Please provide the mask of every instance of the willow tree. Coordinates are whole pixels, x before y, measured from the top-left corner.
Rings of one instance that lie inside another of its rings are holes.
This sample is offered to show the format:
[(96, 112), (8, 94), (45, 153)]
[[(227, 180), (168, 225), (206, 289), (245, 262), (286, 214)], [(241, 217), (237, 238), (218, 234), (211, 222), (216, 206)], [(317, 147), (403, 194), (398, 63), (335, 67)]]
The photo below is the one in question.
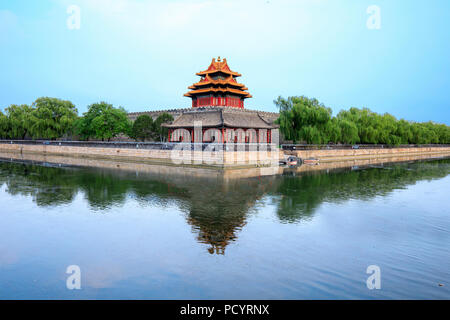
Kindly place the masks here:
[(404, 120), (399, 120), (389, 113), (378, 114), (366, 108), (361, 109), (355, 108), (340, 111), (336, 117), (331, 117), (331, 110), (320, 103), (315, 99), (311, 99), (303, 97), (290, 97), (286, 99), (280, 97), (274, 101), (280, 111), (280, 115), (277, 121), (280, 125), (280, 131), (287, 140), (298, 141), (305, 141), (309, 143), (326, 143), (331, 142), (377, 144), (397, 145), (402, 144), (434, 144), (438, 143), (445, 144), (450, 143), (450, 127), (444, 124), (438, 124), (433, 122), (417, 123)]
[(333, 117), (327, 124), (325, 131), (325, 133), (328, 138), (328, 142), (331, 142), (336, 144), (340, 142), (341, 141), (342, 131), (341, 127), (337, 118)]
[(280, 97), (273, 102), (280, 108), (280, 116), (277, 122), (280, 126), (280, 130), (286, 139), (291, 140), (295, 143), (299, 141), (304, 141), (317, 144), (329, 142), (328, 132), (327, 128), (331, 119), (332, 110), (326, 107), (316, 99), (312, 99), (302, 96), (298, 97), (290, 97), (286, 99)]
[(434, 128), (434, 130), (436, 133), (438, 137), (439, 141), (439, 143), (443, 144), (447, 144), (450, 143), (450, 127), (445, 125), (446, 124), (433, 124)]
[(77, 110), (72, 102), (55, 98), (43, 97), (37, 99), (32, 105), (34, 109), (31, 115), (31, 122), (30, 131), (33, 137), (33, 138), (56, 139), (65, 136), (71, 135), (72, 131), (73, 125), (77, 118)]
[(395, 134), (396, 135), (400, 137), (400, 143), (403, 144), (407, 144), (412, 143), (413, 137), (412, 127), (411, 123), (403, 119), (397, 122), (397, 124)]
[(33, 108), (25, 104), (21, 105), (17, 105), (13, 104), (6, 108), (6, 115), (8, 119), (8, 134), (9, 138), (16, 139), (25, 139), (26, 136), (30, 134), (30, 128), (32, 125), (32, 116)]
[(1, 139), (5, 139), (9, 137), (9, 121), (6, 115), (4, 115), (0, 110), (0, 137)]
[(356, 143), (360, 141), (358, 134), (358, 129), (355, 123), (345, 119), (342, 119), (338, 122), (341, 129), (341, 142), (345, 143), (352, 144)]
[[(418, 144), (428, 144), (439, 143), (440, 141), (439, 137), (438, 132), (435, 127), (436, 125), (430, 122), (428, 123), (415, 123), (412, 125), (412, 129), (413, 143)], [(450, 140), (445, 141), (444, 139), (443, 143), (450, 143)]]

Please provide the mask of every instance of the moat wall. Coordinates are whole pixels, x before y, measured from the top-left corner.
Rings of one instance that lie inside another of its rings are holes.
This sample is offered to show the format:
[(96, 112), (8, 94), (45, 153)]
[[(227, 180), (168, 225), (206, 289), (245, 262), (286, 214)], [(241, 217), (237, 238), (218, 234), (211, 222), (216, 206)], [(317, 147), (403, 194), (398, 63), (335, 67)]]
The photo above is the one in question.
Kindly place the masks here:
[(122, 161), (110, 159), (105, 159), (85, 157), (74, 157), (63, 155), (57, 155), (33, 153), (21, 153), (17, 152), (0, 150), (0, 160), (15, 161), (22, 161), (40, 164), (39, 163), (51, 164), (59, 166), (83, 167), (119, 171), (132, 172), (137, 175), (144, 174), (148, 174), (154, 177), (158, 177), (176, 182), (193, 177), (211, 180), (219, 179), (224, 181), (247, 178), (280, 175), (289, 174), (287, 175), (305, 174), (333, 170), (338, 170), (351, 168), (354, 169), (368, 167), (389, 165), (389, 164), (401, 162), (422, 161), (447, 157), (444, 155), (437, 155), (433, 156), (427, 155), (394, 156), (386, 158), (354, 159), (350, 160), (327, 162), (323, 162), (315, 164), (304, 164), (298, 167), (275, 166), (267, 167), (251, 167), (226, 169), (222, 169), (207, 167), (193, 167), (171, 166), (164, 164), (158, 164), (142, 162)]
[(322, 162), (336, 162), (356, 160), (418, 156), (422, 158), (450, 156), (450, 146), (446, 147), (383, 148), (372, 149), (316, 150), (306, 150), (284, 151), (276, 149), (272, 151), (230, 151), (216, 152), (181, 150), (138, 149), (117, 147), (81, 146), (73, 146), (36, 144), (0, 143), (0, 150), (11, 152), (65, 156), (138, 162), (146, 162), (156, 164), (181, 166), (224, 167), (249, 167), (278, 165), (279, 160), (283, 159), (290, 155), (294, 155), (303, 159), (316, 158)]
[(23, 153), (28, 153), (69, 156), (74, 157), (83, 157), (103, 159), (145, 162), (156, 164), (173, 165), (179, 166), (180, 165), (211, 167), (237, 167), (242, 166), (246, 167), (265, 166), (270, 166), (279, 163), (280, 151), (276, 148), (272, 151), (208, 151), (174, 150), (146, 149), (113, 147), (110, 145), (104, 147), (74, 146), (36, 144), (0, 143), (0, 150), (5, 151)]
[(420, 155), (433, 157), (434, 156), (443, 156), (450, 155), (450, 146), (446, 147), (431, 147), (391, 148), (344, 149), (316, 150), (285, 150), (284, 155), (294, 155), (303, 159), (314, 158), (318, 159), (322, 162), (330, 162), (350, 160), (359, 160), (378, 158), (385, 158), (407, 156), (420, 156)]

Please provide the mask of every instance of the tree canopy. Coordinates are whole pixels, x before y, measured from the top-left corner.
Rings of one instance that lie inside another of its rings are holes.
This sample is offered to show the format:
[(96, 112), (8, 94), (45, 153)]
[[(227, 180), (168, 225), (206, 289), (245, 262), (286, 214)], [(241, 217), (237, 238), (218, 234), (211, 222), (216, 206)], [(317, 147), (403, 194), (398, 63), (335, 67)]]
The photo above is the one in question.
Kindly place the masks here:
[(5, 139), (9, 137), (9, 122), (7, 116), (5, 115), (0, 111), (0, 137), (1, 139)]
[(150, 116), (146, 115), (141, 115), (137, 118), (133, 124), (131, 131), (130, 137), (136, 140), (140, 140), (144, 141), (150, 139), (158, 141), (162, 141), (167, 138), (168, 133), (168, 129), (162, 126), (162, 124), (173, 121), (173, 117), (167, 113), (161, 113), (154, 122)]
[(107, 140), (110, 141), (110, 139), (116, 137), (121, 134), (128, 135), (130, 134), (131, 123), (128, 118), (127, 113), (122, 107), (116, 108), (112, 105), (105, 102), (91, 104), (88, 108), (88, 110), (75, 124), (76, 129), (75, 132), (79, 135), (81, 139), (88, 139), (92, 137), (103, 140)]
[(25, 139), (30, 130), (31, 124), (31, 117), (33, 109), (29, 106), (24, 104), (22, 105), (14, 105), (14, 104), (6, 108), (7, 126), (9, 131), (7, 137), (14, 139)]
[(33, 138), (55, 139), (71, 134), (72, 127), (77, 118), (77, 110), (72, 102), (58, 99), (56, 98), (43, 97), (37, 99), (32, 105), (34, 109), (31, 113), (31, 121), (30, 132)]
[(280, 130), (286, 139), (295, 142), (304, 142), (312, 144), (341, 143), (355, 144), (353, 143), (398, 145), (403, 144), (445, 144), (450, 143), (450, 127), (444, 124), (439, 124), (432, 122), (421, 123), (399, 120), (387, 113), (380, 115), (366, 108), (361, 109), (353, 108), (339, 112), (336, 117), (332, 117), (332, 111), (315, 99), (311, 99), (303, 96), (298, 97), (294, 96), (286, 99), (280, 97), (274, 101), (280, 111), (280, 115), (276, 122), (280, 125)]
[[(352, 108), (340, 111), (336, 116), (332, 116), (332, 110), (317, 100), (301, 96), (293, 96), (287, 98), (279, 97), (274, 102), (280, 110), (280, 115), (276, 122), (280, 125), (280, 130), (285, 139), (295, 143), (304, 142), (311, 144), (342, 143), (385, 144), (391, 145), (410, 144), (450, 144), (450, 127), (446, 125), (432, 122), (414, 122), (396, 118), (390, 114), (378, 114), (366, 108)], [(78, 117), (76, 108), (72, 102), (55, 98), (43, 97), (37, 99), (31, 106), (26, 104), (18, 105), (12, 104), (0, 113), (0, 139), (56, 139), (74, 137), (84, 140), (94, 139), (109, 140), (121, 135), (128, 136), (136, 140), (148, 140), (163, 141), (167, 138), (169, 130), (161, 125), (174, 120), (169, 113), (163, 113), (153, 120), (149, 115), (141, 115), (133, 124), (128, 118), (127, 112), (121, 107), (117, 108), (105, 102), (91, 104), (83, 115)]]
[(173, 116), (165, 112), (158, 116), (154, 123), (155, 130), (155, 134), (154, 138), (155, 140), (164, 141), (168, 136), (168, 128), (162, 126), (162, 124), (170, 122), (174, 120)]
[(140, 140), (144, 141), (149, 139), (153, 137), (154, 131), (154, 123), (152, 117), (151, 117), (147, 115), (140, 115), (134, 122), (131, 131), (130, 137), (136, 140)]
[(300, 97), (289, 97), (287, 100), (280, 97), (278, 99), (275, 103), (280, 109), (280, 116), (277, 122), (280, 124), (280, 128), (286, 139), (294, 141), (294, 142), (303, 141), (316, 144), (327, 143), (329, 139), (328, 134), (331, 129), (327, 127), (331, 119), (332, 112), (330, 108), (327, 108), (317, 100), (302, 96)]

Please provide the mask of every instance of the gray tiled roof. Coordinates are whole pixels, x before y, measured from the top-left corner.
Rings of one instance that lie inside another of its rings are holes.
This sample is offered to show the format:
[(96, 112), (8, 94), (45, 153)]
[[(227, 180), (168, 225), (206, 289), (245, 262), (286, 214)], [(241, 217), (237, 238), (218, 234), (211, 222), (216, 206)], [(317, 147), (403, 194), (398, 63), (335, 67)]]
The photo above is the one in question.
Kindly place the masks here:
[(189, 109), (189, 111), (185, 111), (170, 124), (164, 124), (164, 126), (169, 128), (192, 127), (194, 126), (194, 122), (198, 121), (201, 122), (202, 127), (220, 127), (249, 128), (270, 129), (278, 127), (272, 123), (277, 118), (278, 114), (265, 112), (227, 107), (207, 107), (205, 108), (201, 108)]

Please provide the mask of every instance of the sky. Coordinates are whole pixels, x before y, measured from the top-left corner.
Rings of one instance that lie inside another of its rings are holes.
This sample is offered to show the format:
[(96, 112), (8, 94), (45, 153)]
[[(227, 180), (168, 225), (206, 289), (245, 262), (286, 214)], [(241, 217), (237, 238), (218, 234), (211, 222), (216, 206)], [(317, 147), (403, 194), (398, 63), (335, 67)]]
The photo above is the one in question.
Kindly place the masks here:
[(388, 112), (399, 118), (416, 121), (433, 121), (450, 125), (450, 0), (421, 1), (411, 0), (219, 0), (39, 0), (0, 0), (0, 111), (12, 104), (30, 104), (39, 97), (48, 96), (72, 101), (82, 114), (90, 103), (104, 101), (123, 107), (129, 112), (191, 107), (191, 100), (182, 95), (188, 91), (187, 87), (200, 79), (194, 74), (207, 68), (213, 57), (226, 57), (231, 69), (243, 75), (238, 80), (246, 85), (253, 97), (245, 102), (245, 108), (277, 112), (273, 100), (280, 96), (284, 97), (304, 95), (318, 100), (332, 109), (335, 116), (342, 109), (367, 107), (379, 113)]

